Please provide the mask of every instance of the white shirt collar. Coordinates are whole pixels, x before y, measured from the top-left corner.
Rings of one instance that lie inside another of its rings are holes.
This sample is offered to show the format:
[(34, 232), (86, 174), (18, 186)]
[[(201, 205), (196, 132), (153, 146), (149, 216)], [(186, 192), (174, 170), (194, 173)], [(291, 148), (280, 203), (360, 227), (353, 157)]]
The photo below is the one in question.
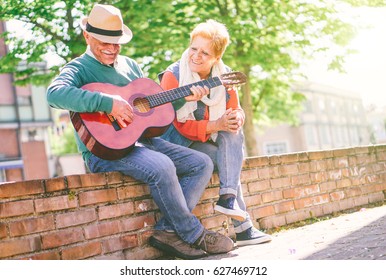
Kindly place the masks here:
[[(104, 64), (98, 60), (92, 52), (89, 45), (87, 45), (86, 51), (85, 53), (95, 59), (99, 62), (104, 65), (112, 67), (110, 66), (112, 65), (108, 65)], [(117, 58), (114, 62), (114, 68), (117, 67), (118, 63), (118, 59)]]

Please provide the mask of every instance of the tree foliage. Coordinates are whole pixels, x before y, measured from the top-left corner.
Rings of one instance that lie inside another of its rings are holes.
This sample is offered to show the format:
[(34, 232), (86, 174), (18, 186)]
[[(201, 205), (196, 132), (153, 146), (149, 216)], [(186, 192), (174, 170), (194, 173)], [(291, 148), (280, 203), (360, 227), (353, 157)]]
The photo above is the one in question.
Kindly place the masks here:
[[(137, 60), (150, 78), (157, 79), (157, 74), (173, 61), (177, 60), (189, 43), (189, 33), (196, 24), (211, 18), (226, 24), (231, 36), (231, 43), (224, 56), (224, 62), (234, 69), (245, 73), (250, 81), (241, 89), (241, 102), (247, 116), (247, 120), (244, 130), (249, 155), (257, 155), (255, 139), (254, 124), (286, 121), (295, 124), (304, 97), (291, 89), (292, 82), (303, 75), (298, 70), (303, 60), (311, 57), (317, 52), (326, 51), (328, 47), (323, 39), (338, 46), (346, 45), (355, 32), (354, 28), (337, 17), (336, 5), (339, 1), (319, 0), (159, 0), (105, 1), (121, 9), (125, 23), (133, 30), (134, 39), (122, 48), (122, 53), (128, 55)], [(30, 63), (42, 60), (42, 55), (49, 51), (56, 54), (66, 62), (84, 52), (85, 44), (79, 26), (80, 18), (89, 12), (95, 2), (72, 0), (65, 1), (43, 0), (3, 0), (1, 4), (2, 20), (18, 19), (26, 23), (33, 35), (34, 40), (13, 37), (9, 33), (1, 34), (12, 47), (9, 54), (0, 59), (0, 72), (15, 72), (19, 82), (48, 82), (57, 72), (59, 67), (53, 67), (46, 73), (37, 73), (32, 69), (17, 71), (18, 62), (23, 59)], [(364, 5), (380, 6), (385, 4), (380, 0), (345, 0), (355, 6)], [(331, 67), (340, 68), (345, 55), (339, 54), (331, 63)]]

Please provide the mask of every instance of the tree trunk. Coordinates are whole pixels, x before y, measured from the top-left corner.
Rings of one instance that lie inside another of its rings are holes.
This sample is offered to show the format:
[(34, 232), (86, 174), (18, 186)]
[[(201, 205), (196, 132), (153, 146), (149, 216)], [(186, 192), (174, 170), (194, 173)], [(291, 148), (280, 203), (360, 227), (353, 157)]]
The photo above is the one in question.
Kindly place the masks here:
[[(253, 107), (252, 103), (251, 90), (249, 82), (247, 82), (243, 87), (243, 95), (241, 101), (241, 105), (244, 110), (246, 118), (243, 128), (245, 139), (246, 152), (247, 156), (254, 156), (258, 155), (257, 144), (255, 130), (253, 122)], [(245, 68), (244, 72), (247, 76), (249, 72), (249, 69)]]

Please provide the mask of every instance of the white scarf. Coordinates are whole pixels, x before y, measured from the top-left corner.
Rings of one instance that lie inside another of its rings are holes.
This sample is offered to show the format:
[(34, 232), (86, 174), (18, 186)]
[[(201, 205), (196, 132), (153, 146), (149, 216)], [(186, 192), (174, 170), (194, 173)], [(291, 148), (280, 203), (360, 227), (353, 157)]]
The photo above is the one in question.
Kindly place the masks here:
[[(209, 106), (209, 120), (214, 121), (218, 119), (225, 113), (226, 109), (226, 92), (225, 87), (221, 85), (222, 86), (215, 87), (210, 90), (210, 98), (204, 96), (201, 100), (205, 105)], [(180, 87), (186, 85), (200, 81), (201, 79), (197, 73), (190, 70), (188, 63), (188, 48), (183, 54), (180, 61), (179, 85)], [(196, 120), (193, 113), (197, 108), (197, 101), (188, 101), (176, 112), (177, 116), (177, 120), (184, 123), (188, 120)], [(226, 69), (224, 64), (221, 59), (213, 65), (212, 72), (212, 77), (220, 76), (221, 74), (226, 73)], [(212, 140), (215, 141), (217, 137), (217, 133), (213, 133), (211, 136)]]

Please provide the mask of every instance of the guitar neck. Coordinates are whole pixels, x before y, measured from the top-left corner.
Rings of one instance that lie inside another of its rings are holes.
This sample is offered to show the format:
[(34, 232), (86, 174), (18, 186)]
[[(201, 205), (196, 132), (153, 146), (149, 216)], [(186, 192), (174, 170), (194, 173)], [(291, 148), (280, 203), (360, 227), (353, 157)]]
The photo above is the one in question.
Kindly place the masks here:
[(214, 77), (206, 80), (202, 80), (194, 83), (177, 88), (158, 93), (147, 97), (146, 98), (149, 102), (151, 108), (155, 107), (174, 101), (185, 97), (191, 94), (190, 88), (193, 86), (203, 86), (201, 87), (207, 86), (209, 89), (222, 85), (222, 83), (219, 77)]

